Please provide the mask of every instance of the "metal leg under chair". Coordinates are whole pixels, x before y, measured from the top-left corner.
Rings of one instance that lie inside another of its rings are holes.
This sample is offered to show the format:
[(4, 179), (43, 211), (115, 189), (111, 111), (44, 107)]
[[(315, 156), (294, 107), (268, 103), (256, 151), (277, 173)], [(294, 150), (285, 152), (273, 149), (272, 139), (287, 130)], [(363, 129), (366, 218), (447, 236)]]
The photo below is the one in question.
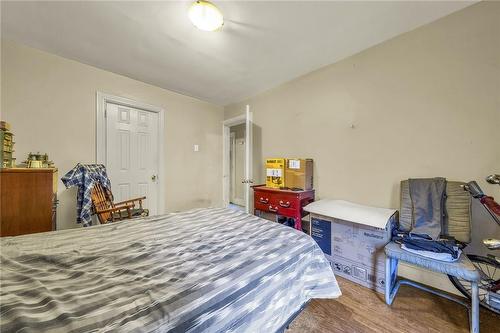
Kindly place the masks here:
[(392, 258), (386, 257), (385, 266), (385, 298), (386, 304), (391, 305), (397, 292), (399, 288), (399, 284), (397, 278), (398, 264), (398, 260)]
[(399, 260), (392, 258), (386, 256), (385, 267), (385, 275), (386, 279), (385, 288), (385, 303), (390, 306), (393, 302), (396, 295), (401, 285), (409, 285), (455, 302), (464, 306), (467, 308), (469, 314), (470, 332), (473, 333), (479, 333), (479, 303), (478, 282), (471, 282), (472, 292), (471, 290), (472, 299), (470, 304), (459, 299), (451, 296), (446, 293), (433, 289), (419, 283), (410, 280), (402, 279), (397, 277), (398, 265)]

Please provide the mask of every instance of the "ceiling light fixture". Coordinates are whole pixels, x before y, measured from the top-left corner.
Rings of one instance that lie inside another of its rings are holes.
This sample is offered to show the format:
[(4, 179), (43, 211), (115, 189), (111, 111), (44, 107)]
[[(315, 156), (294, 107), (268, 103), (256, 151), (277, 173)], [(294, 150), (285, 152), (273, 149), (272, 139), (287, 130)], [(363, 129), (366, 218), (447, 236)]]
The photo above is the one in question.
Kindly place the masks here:
[(188, 12), (188, 15), (192, 23), (199, 29), (205, 31), (214, 31), (219, 29), (224, 25), (223, 16), (221, 12), (215, 5), (208, 1), (198, 0), (191, 5)]

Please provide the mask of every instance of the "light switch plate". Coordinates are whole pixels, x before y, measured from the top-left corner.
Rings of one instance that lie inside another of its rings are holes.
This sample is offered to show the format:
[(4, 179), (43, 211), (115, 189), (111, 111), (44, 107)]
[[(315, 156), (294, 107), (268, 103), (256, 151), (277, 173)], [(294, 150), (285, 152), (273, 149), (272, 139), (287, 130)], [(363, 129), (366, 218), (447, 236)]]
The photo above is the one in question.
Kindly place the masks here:
[(194, 152), (198, 152), (199, 150), (199, 145), (195, 144), (193, 147)]

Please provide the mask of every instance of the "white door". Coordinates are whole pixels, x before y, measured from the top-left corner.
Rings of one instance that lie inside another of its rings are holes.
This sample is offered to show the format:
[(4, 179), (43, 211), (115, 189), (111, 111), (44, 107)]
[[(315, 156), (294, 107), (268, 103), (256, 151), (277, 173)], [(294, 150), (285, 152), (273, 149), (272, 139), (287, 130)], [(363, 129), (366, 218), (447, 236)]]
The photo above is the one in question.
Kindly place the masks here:
[(159, 167), (158, 140), (158, 113), (110, 103), (106, 103), (106, 167), (111, 183), (115, 201), (121, 201), (138, 197), (146, 196), (143, 207), (149, 209), (150, 215), (158, 215), (158, 171)]
[(246, 104), (245, 121), (246, 126), (245, 131), (246, 136), (245, 143), (245, 178), (244, 182), (245, 186), (245, 211), (250, 214), (252, 202), (252, 191), (251, 187), (253, 183), (253, 174), (252, 170), (253, 166), (253, 158), (252, 160), (253, 152), (253, 126), (252, 113), (250, 110), (250, 106)]

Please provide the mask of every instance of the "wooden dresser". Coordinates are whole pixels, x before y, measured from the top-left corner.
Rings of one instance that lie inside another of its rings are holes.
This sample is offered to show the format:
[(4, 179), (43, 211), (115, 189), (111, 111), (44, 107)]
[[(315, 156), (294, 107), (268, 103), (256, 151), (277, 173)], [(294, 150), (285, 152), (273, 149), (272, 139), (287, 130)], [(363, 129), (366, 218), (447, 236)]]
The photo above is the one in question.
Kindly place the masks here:
[(10, 169), (0, 169), (1, 202), (0, 209), (0, 236), (12, 236), (42, 232), (51, 231), (56, 229), (57, 182), (58, 182), (57, 169), (39, 169), (14, 168)]

